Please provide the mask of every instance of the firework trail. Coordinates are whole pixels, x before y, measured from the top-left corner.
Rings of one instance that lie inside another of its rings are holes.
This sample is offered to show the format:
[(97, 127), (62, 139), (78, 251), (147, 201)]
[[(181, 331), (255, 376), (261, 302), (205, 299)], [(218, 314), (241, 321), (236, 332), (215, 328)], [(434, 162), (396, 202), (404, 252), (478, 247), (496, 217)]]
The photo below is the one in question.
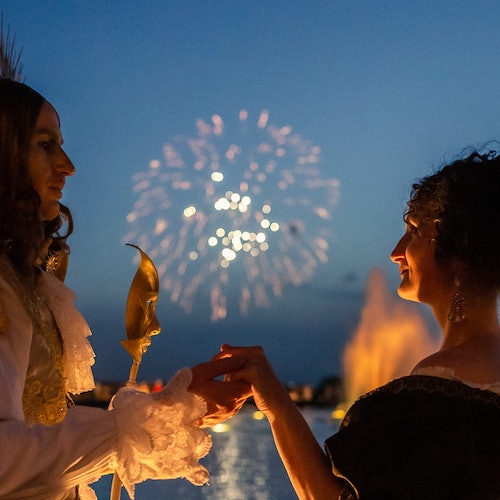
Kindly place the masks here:
[(323, 177), (320, 165), (320, 148), (292, 131), (290, 126), (277, 127), (269, 124), (269, 113), (265, 110), (252, 122), (246, 110), (241, 110), (234, 130), (226, 126), (221, 116), (213, 115), (210, 121), (196, 120), (196, 136), (177, 136), (164, 145), (162, 160), (152, 160), (147, 170), (135, 174), (133, 190), (137, 197), (134, 207), (127, 217), (130, 229), (123, 241), (138, 245), (154, 260), (159, 272), (161, 287), (169, 293), (171, 300), (180, 304), (186, 312), (191, 312), (194, 304), (209, 301), (212, 321), (223, 319), (228, 315), (229, 300), (238, 295), (240, 314), (247, 314), (251, 307), (269, 307), (272, 297), (280, 296), (287, 285), (298, 286), (311, 278), (318, 264), (327, 262), (331, 229), (331, 210), (338, 201), (340, 190), (338, 179)]

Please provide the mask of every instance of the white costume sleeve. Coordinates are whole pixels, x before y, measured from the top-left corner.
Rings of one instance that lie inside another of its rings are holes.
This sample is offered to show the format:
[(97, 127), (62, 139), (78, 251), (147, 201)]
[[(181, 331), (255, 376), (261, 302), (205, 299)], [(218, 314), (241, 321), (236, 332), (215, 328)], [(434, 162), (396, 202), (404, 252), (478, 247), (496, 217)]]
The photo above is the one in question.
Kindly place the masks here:
[[(4, 321), (0, 322), (0, 498), (19, 499), (55, 500), (77, 485), (83, 485), (96, 481), (100, 476), (117, 471), (133, 499), (133, 484), (149, 479), (161, 479), (185, 477), (195, 484), (204, 484), (208, 478), (208, 471), (197, 462), (209, 451), (211, 444), (210, 437), (202, 430), (196, 427), (196, 422), (206, 413), (206, 403), (200, 398), (187, 391), (192, 378), (191, 369), (182, 369), (161, 392), (149, 395), (130, 388), (121, 389), (114, 398), (112, 411), (80, 406), (71, 407), (62, 423), (51, 426), (35, 425), (31, 427), (24, 422), (22, 395), (28, 365), (32, 331), (31, 320), (12, 289), (0, 275), (0, 306), (3, 310)], [(93, 358), (86, 336), (90, 333), (86, 324), (73, 305), (73, 295), (65, 285), (47, 280), (50, 291), (46, 294), (66, 345), (73, 350), (72, 363), (66, 363), (65, 370), (73, 370), (67, 377), (75, 392), (87, 391), (89, 383), (93, 386), (90, 369)], [(67, 332), (67, 325), (77, 325), (81, 333)], [(81, 498), (93, 498), (84, 486), (80, 492)], [(61, 321), (61, 309), (65, 317)]]

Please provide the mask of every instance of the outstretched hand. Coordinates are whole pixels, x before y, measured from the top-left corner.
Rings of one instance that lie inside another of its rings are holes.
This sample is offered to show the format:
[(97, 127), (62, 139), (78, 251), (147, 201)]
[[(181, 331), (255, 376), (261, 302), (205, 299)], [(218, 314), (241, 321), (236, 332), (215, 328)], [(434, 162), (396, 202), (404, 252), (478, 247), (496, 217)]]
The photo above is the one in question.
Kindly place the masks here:
[(251, 394), (251, 389), (249, 384), (243, 381), (238, 380), (232, 381), (230, 379), (224, 380), (217, 380), (218, 377), (240, 369), (244, 366), (246, 359), (240, 356), (235, 356), (222, 359), (217, 359), (197, 365), (192, 368), (193, 379), (189, 387), (189, 391), (203, 397), (207, 404), (207, 413), (201, 420), (200, 427), (209, 427), (224, 421), (238, 413), (246, 400)]
[(267, 418), (271, 421), (282, 411), (288, 406), (292, 404), (286, 389), (278, 378), (266, 357), (263, 349), (257, 346), (253, 347), (234, 347), (224, 344), (221, 348), (221, 352), (214, 357), (213, 360), (236, 359), (244, 359), (245, 363), (240, 367), (233, 370), (225, 375), (225, 380), (232, 383), (243, 382), (250, 385), (256, 406), (267, 416)]

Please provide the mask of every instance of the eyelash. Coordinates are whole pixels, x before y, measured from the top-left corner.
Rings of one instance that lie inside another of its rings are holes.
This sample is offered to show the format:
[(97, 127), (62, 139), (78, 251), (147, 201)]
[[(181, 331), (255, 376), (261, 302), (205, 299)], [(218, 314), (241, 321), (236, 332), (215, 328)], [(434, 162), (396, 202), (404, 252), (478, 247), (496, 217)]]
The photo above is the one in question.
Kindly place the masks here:
[(50, 140), (48, 141), (40, 141), (40, 147), (46, 151), (49, 152), (53, 151), (56, 143), (55, 142), (55, 141)]

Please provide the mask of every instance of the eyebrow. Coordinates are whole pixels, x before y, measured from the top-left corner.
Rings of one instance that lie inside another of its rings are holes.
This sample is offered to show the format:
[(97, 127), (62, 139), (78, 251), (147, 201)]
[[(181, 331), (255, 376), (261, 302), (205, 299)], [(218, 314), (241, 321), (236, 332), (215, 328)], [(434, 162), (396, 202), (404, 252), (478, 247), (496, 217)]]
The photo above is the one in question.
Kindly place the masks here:
[(41, 127), (43, 128), (38, 128), (34, 130), (33, 134), (46, 134), (50, 136), (52, 138), (58, 141), (60, 140), (60, 144), (63, 144), (63, 136), (55, 132), (51, 129), (46, 127)]

